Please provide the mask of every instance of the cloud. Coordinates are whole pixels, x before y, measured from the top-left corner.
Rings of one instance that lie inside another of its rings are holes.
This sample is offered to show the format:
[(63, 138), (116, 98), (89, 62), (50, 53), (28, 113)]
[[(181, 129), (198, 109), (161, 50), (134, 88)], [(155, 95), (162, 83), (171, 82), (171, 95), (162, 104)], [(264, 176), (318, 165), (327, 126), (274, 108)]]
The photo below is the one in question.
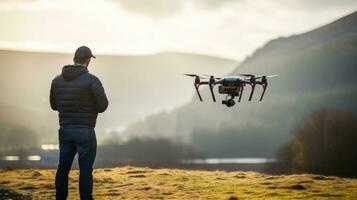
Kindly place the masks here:
[(338, 0), (340, 1), (332, 0), (307, 0), (303, 1), (299, 0), (288, 0), (290, 1), (282, 0), (278, 0), (276, 1), (288, 8), (293, 9), (304, 9), (311, 10), (315, 9), (317, 10), (330, 9), (332, 8), (336, 9), (350, 7), (356, 7), (357, 5), (357, 1), (355, 0)]
[(222, 6), (226, 6), (230, 4), (234, 4), (239, 3), (245, 1), (243, 0), (195, 0), (191, 2), (197, 3), (196, 4), (196, 6), (197, 6), (204, 9), (213, 9), (213, 10), (221, 8)]
[[(114, 3), (123, 10), (132, 13), (156, 18), (173, 16), (186, 8), (189, 8), (194, 11), (216, 11), (225, 7), (230, 7), (235, 8), (243, 4), (251, 4), (253, 1), (243, 0), (106, 0), (106, 2)], [(354, 7), (357, 9), (357, 1), (355, 0), (298, 0), (256, 0), (255, 3), (261, 4), (261, 3), (279, 6), (282, 12), (286, 10), (295, 11), (311, 11), (316, 10), (329, 12), (329, 10), (336, 10)], [(0, 0), (0, 9), (4, 9), (33, 6), (40, 3), (44, 3), (49, 5), (54, 2), (44, 0)], [(68, 3), (72, 1), (60, 1), (63, 3)], [(71, 2), (76, 4), (76, 0)]]
[(119, 3), (121, 7), (128, 11), (140, 14), (142, 14), (155, 17), (171, 15), (180, 10), (183, 5), (183, 1), (177, 0), (113, 0), (118, 3)]
[(32, 4), (37, 2), (40, 0), (0, 0), (0, 10), (7, 10), (5, 9), (9, 10), (14, 9), (25, 6), (32, 5)]
[(32, 3), (37, 1), (39, 0), (1, 0), (0, 3), (3, 4), (8, 4), (15, 3), (13, 4), (20, 3)]
[(124, 9), (130, 12), (141, 14), (152, 17), (157, 17), (168, 16), (173, 15), (183, 9), (186, 5), (191, 5), (197, 8), (208, 10), (214, 10), (218, 9), (227, 4), (232, 3), (236, 3), (244, 0), (111, 0), (117, 3)]
[(96, 52), (115, 54), (142, 54), (153, 53), (165, 50), (191, 52), (227, 57), (241, 60), (270, 39), (300, 33), (311, 30), (352, 12), (357, 6), (357, 1), (341, 0), (343, 5), (327, 0), (325, 4), (320, 0), (289, 0), (258, 0), (254, 1), (242, 0), (105, 0), (95, 0), (91, 1), (83, 0), (65, 0), (61, 1), (43, 0), (21, 0), (9, 8), (0, 1), (0, 48), (23, 49), (66, 52), (70, 49), (74, 49), (79, 45), (86, 44), (96, 49)]
[[(203, 10), (208, 11), (214, 11), (226, 6), (230, 6), (234, 7), (242, 3), (248, 4), (250, 2), (247, 0), (110, 0), (119, 4), (120, 7), (127, 11), (152, 17), (160, 17), (173, 15), (180, 11), (187, 6), (191, 6), (195, 9)], [(288, 0), (290, 1), (282, 0), (272, 0), (266, 2), (273, 5), (279, 5), (282, 10), (306, 10), (325, 10), (327, 11), (331, 9), (334, 10), (344, 8), (353, 7), (357, 6), (357, 0), (341, 0), (337, 1), (333, 0)], [(257, 0), (261, 3), (265, 2)]]

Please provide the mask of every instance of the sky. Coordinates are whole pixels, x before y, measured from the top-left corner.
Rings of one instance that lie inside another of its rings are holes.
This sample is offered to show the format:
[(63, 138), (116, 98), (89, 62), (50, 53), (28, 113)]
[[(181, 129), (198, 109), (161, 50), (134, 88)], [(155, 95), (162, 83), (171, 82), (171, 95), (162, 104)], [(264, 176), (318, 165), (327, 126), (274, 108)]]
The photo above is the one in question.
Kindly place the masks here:
[(240, 61), (270, 40), (279, 37), (284, 37), (305, 32), (321, 26), (357, 10), (357, 0), (349, 0), (245, 0), (60, 0), (0, 0), (0, 49), (12, 49), (19, 50), (61, 52), (72, 53), (79, 45), (87, 45), (97, 54), (151, 54), (164, 51), (175, 51), (204, 54), (229, 58)]

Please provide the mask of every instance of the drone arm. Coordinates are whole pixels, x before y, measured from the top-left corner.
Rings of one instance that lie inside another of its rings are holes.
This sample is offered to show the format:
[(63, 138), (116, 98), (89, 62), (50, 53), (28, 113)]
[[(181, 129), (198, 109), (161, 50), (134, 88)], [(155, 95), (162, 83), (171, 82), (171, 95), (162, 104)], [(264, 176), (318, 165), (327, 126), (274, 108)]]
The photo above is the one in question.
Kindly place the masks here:
[(215, 102), (216, 102), (215, 96), (213, 90), (214, 85), (213, 84), (209, 84), (209, 86), (214, 103)]
[(240, 88), (241, 89), (240, 92), (239, 101), (240, 103), (243, 93), (244, 87), (242, 85)]
[(199, 91), (199, 84), (194, 84), (194, 86), (196, 90), (198, 96), (201, 102), (203, 101)]
[(264, 95), (267, 87), (267, 83), (263, 84), (262, 83), (263, 88), (263, 92), (261, 96), (260, 101), (262, 101)]
[(251, 82), (246, 80), (244, 80), (244, 83), (247, 84), (251, 84)]
[(252, 89), (250, 94), (249, 101), (251, 101), (255, 88), (255, 85), (257, 84), (253, 83), (252, 85)]

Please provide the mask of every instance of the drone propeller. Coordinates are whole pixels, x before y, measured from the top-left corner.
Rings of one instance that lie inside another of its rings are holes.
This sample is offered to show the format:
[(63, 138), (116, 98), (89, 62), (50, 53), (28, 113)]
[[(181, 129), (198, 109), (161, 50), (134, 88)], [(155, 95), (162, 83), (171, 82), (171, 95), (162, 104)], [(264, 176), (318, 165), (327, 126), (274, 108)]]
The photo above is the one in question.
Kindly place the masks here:
[(277, 74), (273, 75), (269, 75), (265, 76), (267, 78), (271, 78), (279, 76), (280, 75), (275, 75)]
[(280, 75), (257, 75), (256, 78), (257, 79), (265, 77), (266, 78), (271, 78), (279, 76)]
[(256, 75), (250, 74), (237, 74), (240, 76), (246, 76), (249, 77), (254, 76)]
[(245, 76), (250, 80), (253, 76), (254, 78), (255, 79), (259, 79), (263, 77), (270, 78), (276, 77), (280, 75), (259, 75), (245, 74), (238, 74), (241, 76)]
[(209, 77), (196, 74), (182, 74), (190, 77), (197, 77), (201, 79), (209, 79)]
[(212, 75), (203, 74), (199, 76), (201, 76), (201, 77), (209, 79), (213, 77), (215, 80), (219, 80), (223, 78), (221, 77), (216, 77)]
[(197, 77), (199, 75), (193, 74), (182, 74), (184, 75), (192, 77)]

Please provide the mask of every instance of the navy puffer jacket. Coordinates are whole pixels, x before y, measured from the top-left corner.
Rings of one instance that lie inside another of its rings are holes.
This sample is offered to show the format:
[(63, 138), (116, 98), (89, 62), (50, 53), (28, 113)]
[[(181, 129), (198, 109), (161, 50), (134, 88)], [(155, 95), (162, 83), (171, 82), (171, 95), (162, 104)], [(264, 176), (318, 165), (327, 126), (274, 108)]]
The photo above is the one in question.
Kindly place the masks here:
[(50, 95), (50, 99), (51, 109), (59, 111), (59, 125), (83, 125), (93, 127), (95, 127), (97, 116), (97, 114), (105, 111), (108, 106), (108, 101), (103, 87), (99, 79), (95, 76), (89, 73), (84, 66), (76, 65), (68, 65), (63, 67), (62, 74), (55, 77), (51, 84)]

